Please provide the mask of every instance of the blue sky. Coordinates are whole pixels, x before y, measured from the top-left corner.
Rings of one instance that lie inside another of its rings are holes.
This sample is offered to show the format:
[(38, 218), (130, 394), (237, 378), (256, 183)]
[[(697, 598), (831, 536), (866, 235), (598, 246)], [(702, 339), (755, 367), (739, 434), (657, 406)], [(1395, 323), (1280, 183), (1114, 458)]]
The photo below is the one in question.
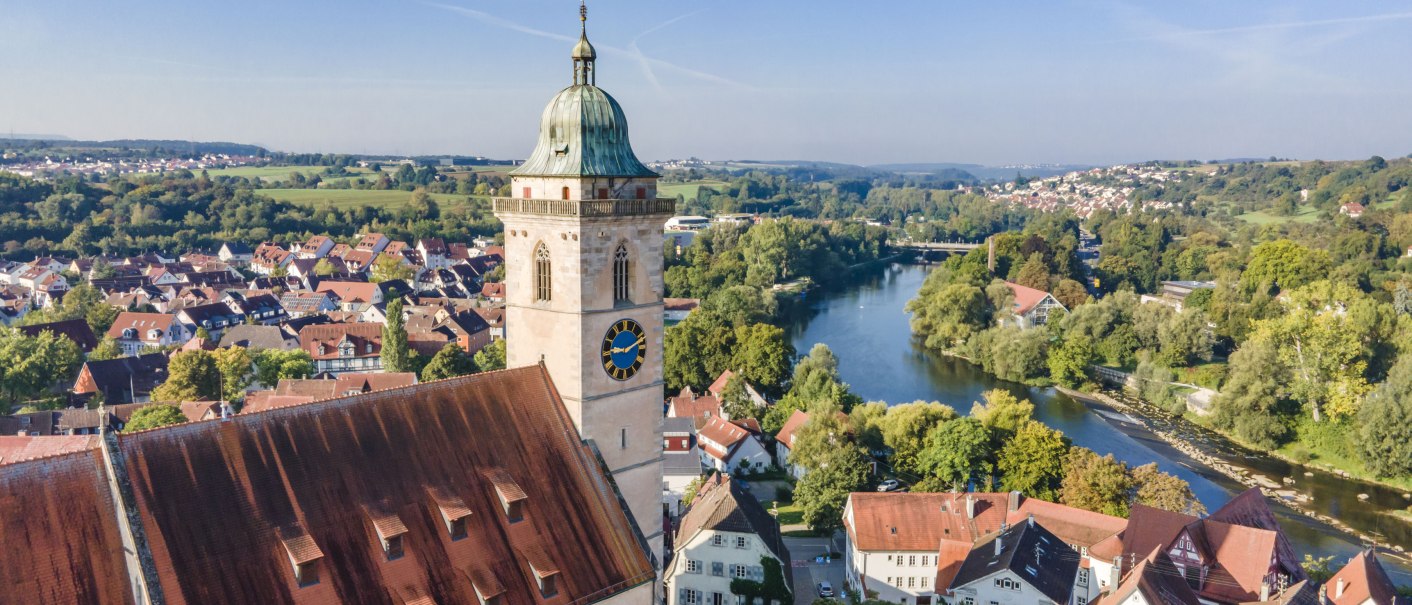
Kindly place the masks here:
[[(589, 32), (600, 53), (599, 83), (627, 108), (635, 147), (644, 160), (694, 156), (713, 159), (812, 159), (848, 162), (1113, 163), (1135, 160), (1280, 156), (1335, 159), (1412, 154), (1412, 4), (1399, 2), (1229, 2), (956, 2), (933, 0), (717, 0), (698, 2), (599, 0), (590, 4)], [(78, 138), (188, 138), (256, 143), (288, 151), (526, 156), (533, 146), (539, 114), (551, 95), (570, 82), (569, 38), (577, 36), (577, 3), (570, 0), (243, 0), (239, 2), (0, 0), (0, 131), (61, 134)]]

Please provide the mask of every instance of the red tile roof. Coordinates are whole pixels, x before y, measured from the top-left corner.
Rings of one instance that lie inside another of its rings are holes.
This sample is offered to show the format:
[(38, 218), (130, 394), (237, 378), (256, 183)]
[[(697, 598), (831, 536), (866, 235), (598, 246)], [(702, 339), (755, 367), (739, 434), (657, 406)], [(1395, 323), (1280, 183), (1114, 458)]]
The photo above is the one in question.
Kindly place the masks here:
[(1007, 522), (1012, 525), (1025, 521), (1032, 514), (1035, 520), (1066, 543), (1083, 547), (1091, 547), (1098, 543), (1123, 531), (1129, 524), (1125, 519), (1037, 499), (1018, 496), (1021, 500), (1018, 509), (1008, 515)]
[[(849, 495), (850, 515), (845, 516), (846, 528), (858, 549), (869, 551), (904, 551), (935, 552), (944, 540), (961, 541), (969, 545), (976, 539), (999, 530), (1006, 517), (1008, 494), (900, 493), (877, 493), (860, 492)], [(975, 518), (967, 518), (967, 497), (974, 499)]]
[(670, 398), (669, 403), (671, 415), (677, 417), (700, 418), (704, 419), (721, 417), (722, 413), (720, 404), (716, 397), (710, 395), (696, 396), (690, 391), (690, 387), (686, 387), (678, 396)]
[(692, 311), (700, 306), (700, 300), (693, 298), (663, 298), (665, 310), (670, 311)]
[(376, 284), (365, 282), (327, 281), (320, 281), (315, 292), (332, 293), (340, 302), (361, 303), (369, 303), (375, 300), (378, 289)]
[(1397, 589), (1378, 560), (1375, 551), (1365, 550), (1354, 557), (1324, 584), (1327, 598), (1335, 605), (1360, 605), (1370, 599), (1377, 605), (1393, 605), (1397, 597)]
[(719, 460), (728, 460), (736, 448), (747, 439), (751, 437), (750, 431), (724, 419), (719, 416), (713, 416), (698, 432), (698, 437), (703, 451)]
[(808, 413), (801, 410), (795, 410), (777, 434), (776, 437), (777, 442), (793, 450), (795, 433), (807, 423), (810, 417)]
[(2, 601), (89, 605), (127, 605), (133, 603), (119, 530), (99, 448), (90, 449), (11, 464), (0, 464), (0, 510), (7, 512), (0, 519), (0, 586), (4, 586)]
[(175, 315), (159, 313), (142, 313), (125, 311), (119, 314), (107, 333), (108, 337), (116, 339), (123, 338), (124, 329), (135, 329), (137, 340), (147, 340), (147, 330), (158, 329), (165, 335), (169, 333), (172, 324), (176, 319)]
[(1006, 285), (1010, 287), (1014, 296), (1014, 312), (1018, 315), (1022, 315), (1028, 312), (1045, 299), (1049, 295), (1047, 292), (1007, 281)]
[[(353, 344), (354, 357), (362, 358), (379, 356), (381, 351), (382, 325), (374, 323), (339, 323), (306, 326), (299, 332), (300, 346), (316, 360), (340, 358), (340, 354), (338, 346), (345, 338)], [(371, 350), (365, 345), (372, 344)]]
[[(214, 602), (256, 603), (367, 600), (401, 602), (427, 596), (442, 604), (478, 603), (471, 579), (491, 577), (505, 588), (505, 605), (587, 603), (653, 580), (654, 573), (639, 540), (590, 449), (582, 443), (545, 370), (533, 367), (481, 374), (405, 388), (120, 436), (139, 510), (168, 603), (175, 605)], [(278, 528), (300, 527), (324, 555), (319, 585), (298, 588)], [(389, 563), (362, 506), (383, 501), (406, 525), (404, 558)], [(507, 519), (484, 472), (493, 468), (506, 472), (525, 493), (520, 522)], [(431, 491), (435, 488), (459, 500), (471, 514), (465, 518), (468, 539), (452, 541)], [(539, 572), (558, 570), (558, 596), (542, 600), (529, 565), (533, 560)], [(127, 577), (120, 567), (81, 577), (85, 580)]]
[(99, 446), (99, 435), (84, 435), (66, 436), (56, 435), (54, 436), (0, 436), (0, 465), (14, 463), (19, 461), (93, 449)]
[(505, 284), (496, 282), (486, 282), (482, 287), (481, 294), (483, 297), (493, 299), (501, 299), (505, 298)]

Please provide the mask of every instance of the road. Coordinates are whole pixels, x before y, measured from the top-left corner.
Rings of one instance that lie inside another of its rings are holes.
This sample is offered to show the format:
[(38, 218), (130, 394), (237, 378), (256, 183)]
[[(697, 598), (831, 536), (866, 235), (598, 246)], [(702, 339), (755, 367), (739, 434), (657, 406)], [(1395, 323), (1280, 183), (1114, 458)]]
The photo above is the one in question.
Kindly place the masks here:
[(817, 563), (815, 557), (822, 556), (827, 550), (842, 554), (844, 542), (841, 532), (832, 540), (820, 537), (803, 538), (785, 537), (784, 541), (792, 558), (795, 605), (809, 605), (818, 598), (817, 587), (818, 582), (827, 581), (833, 587), (836, 597), (841, 597), (841, 592), (845, 584), (845, 569), (842, 555), (825, 564)]

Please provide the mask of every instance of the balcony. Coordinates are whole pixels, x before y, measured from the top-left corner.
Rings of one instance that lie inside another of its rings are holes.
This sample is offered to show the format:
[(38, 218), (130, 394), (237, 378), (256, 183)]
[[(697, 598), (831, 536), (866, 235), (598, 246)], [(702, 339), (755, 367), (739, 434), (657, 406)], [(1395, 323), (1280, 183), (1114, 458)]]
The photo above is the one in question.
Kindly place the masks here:
[(493, 202), (493, 210), (498, 215), (503, 213), (526, 214), (546, 216), (587, 218), (600, 218), (662, 214), (671, 215), (675, 213), (676, 200), (661, 198), (657, 199), (569, 200), (507, 198), (495, 198)]

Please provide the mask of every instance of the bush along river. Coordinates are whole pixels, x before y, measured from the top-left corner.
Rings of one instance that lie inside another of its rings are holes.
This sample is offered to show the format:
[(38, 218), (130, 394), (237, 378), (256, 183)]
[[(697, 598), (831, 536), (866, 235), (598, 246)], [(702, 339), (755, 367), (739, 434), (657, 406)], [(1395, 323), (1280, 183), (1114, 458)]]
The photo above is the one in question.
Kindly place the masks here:
[[(1335, 557), (1337, 567), (1371, 541), (1398, 552), (1412, 547), (1412, 525), (1393, 515), (1410, 504), (1401, 491), (1344, 478), (1243, 448), (1213, 432), (1121, 395), (1071, 396), (1052, 388), (1035, 388), (999, 380), (964, 360), (926, 350), (912, 337), (905, 305), (918, 291), (930, 268), (922, 265), (894, 264), (861, 272), (852, 287), (814, 291), (787, 315), (786, 330), (801, 355), (817, 343), (827, 344), (839, 358), (842, 377), (863, 400), (888, 402), (939, 401), (965, 414), (987, 389), (1005, 389), (1034, 403), (1036, 419), (1068, 436), (1075, 444), (1136, 466), (1155, 462), (1164, 471), (1185, 479), (1207, 510), (1214, 510), (1248, 487), (1259, 487), (1284, 505), (1274, 506), (1282, 526), (1300, 554)], [(1412, 584), (1412, 565), (1405, 556), (1388, 552), (1383, 559), (1396, 584)]]

